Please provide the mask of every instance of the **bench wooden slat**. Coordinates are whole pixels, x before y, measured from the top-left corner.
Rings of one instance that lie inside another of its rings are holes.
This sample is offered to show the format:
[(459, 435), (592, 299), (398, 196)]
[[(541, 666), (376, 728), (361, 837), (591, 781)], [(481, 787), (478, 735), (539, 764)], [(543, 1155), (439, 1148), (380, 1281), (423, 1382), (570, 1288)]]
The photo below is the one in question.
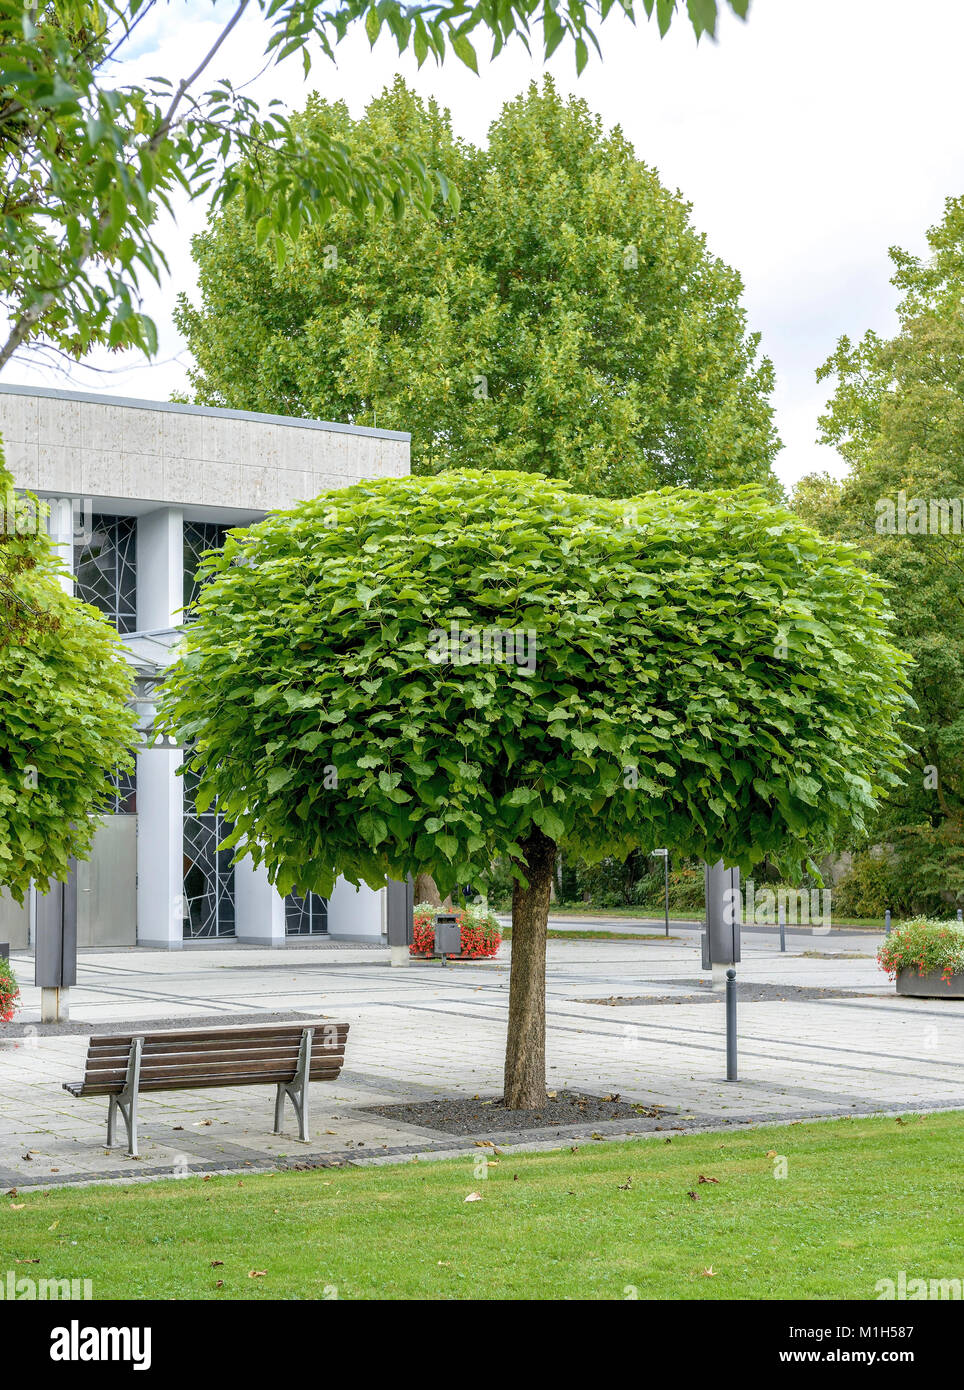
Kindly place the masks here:
[[(215, 1049), (184, 1052), (170, 1046), (163, 1051), (143, 1052), (142, 1069), (173, 1060), (183, 1061), (224, 1060), (271, 1060), (296, 1062), (299, 1054), (299, 1046), (256, 1046), (233, 1049), (222, 1047)], [(114, 1069), (126, 1069), (128, 1053), (101, 1055), (87, 1058), (87, 1074)], [(314, 1055), (333, 1056), (344, 1055), (345, 1043), (329, 1045), (322, 1043), (315, 1045), (314, 1040), (312, 1050)]]
[[(237, 1074), (220, 1074), (215, 1076), (195, 1075), (181, 1078), (163, 1077), (159, 1078), (141, 1077), (138, 1091), (158, 1090), (156, 1091), (215, 1089), (236, 1085), (257, 1086), (268, 1084), (283, 1084), (291, 1081), (293, 1073), (291, 1068), (274, 1073), (251, 1077)], [(66, 1083), (65, 1088), (78, 1097), (105, 1095), (119, 1092), (123, 1086), (123, 1079), (112, 1083), (99, 1080), (93, 1083)], [(313, 1066), (308, 1077), (312, 1081), (337, 1080), (341, 1067), (316, 1071)]]
[(314, 1028), (316, 1037), (323, 1036), (326, 1029), (335, 1030), (340, 1038), (347, 1035), (348, 1025), (324, 1019), (318, 1020), (309, 1019), (290, 1024), (236, 1025), (217, 1028), (154, 1031), (144, 1029), (121, 1034), (93, 1035), (88, 1039), (90, 1051), (128, 1050), (135, 1037), (142, 1037), (146, 1045), (170, 1041), (176, 1042), (179, 1047), (190, 1047), (196, 1044), (207, 1045), (212, 1041), (232, 1042), (252, 1037), (262, 1037), (273, 1040), (299, 1039), (306, 1028)]

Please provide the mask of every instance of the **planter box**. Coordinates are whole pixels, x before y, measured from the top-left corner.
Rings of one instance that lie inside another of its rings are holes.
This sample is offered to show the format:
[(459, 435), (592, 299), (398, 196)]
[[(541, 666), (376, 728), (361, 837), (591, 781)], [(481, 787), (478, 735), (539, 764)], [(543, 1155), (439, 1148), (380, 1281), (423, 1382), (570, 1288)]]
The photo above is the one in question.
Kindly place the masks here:
[(964, 974), (956, 974), (951, 976), (949, 981), (945, 983), (940, 972), (929, 972), (921, 976), (915, 969), (906, 969), (899, 972), (896, 979), (896, 992), (903, 995), (930, 998), (964, 999)]

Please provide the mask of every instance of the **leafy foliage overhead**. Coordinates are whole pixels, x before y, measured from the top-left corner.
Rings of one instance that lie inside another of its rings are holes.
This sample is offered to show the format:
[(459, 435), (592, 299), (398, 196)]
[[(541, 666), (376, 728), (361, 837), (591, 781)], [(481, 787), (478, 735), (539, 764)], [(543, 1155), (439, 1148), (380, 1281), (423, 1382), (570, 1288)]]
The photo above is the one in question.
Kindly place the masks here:
[[(851, 548), (826, 541), (750, 488), (727, 494), (665, 489), (627, 506), (581, 495), (533, 474), (464, 472), (357, 484), (230, 534), (223, 550), (204, 561), (207, 579), (182, 657), (167, 683), (167, 726), (197, 744), (202, 808), (214, 795), (235, 829), (228, 842), (266, 864), (279, 888), (330, 890), (337, 874), (379, 886), (386, 876), (427, 868), (443, 889), (480, 877), (497, 854), (520, 857), (521, 843), (537, 832), (591, 859), (670, 844), (679, 852), (751, 867), (766, 855), (789, 872), (863, 821), (898, 777), (905, 658), (892, 647), (880, 584), (855, 565)], [(523, 633), (530, 664), (478, 660), (485, 650), (464, 635), (488, 631)], [(461, 638), (446, 651), (437, 644), (455, 622)]]
[(747, 332), (739, 274), (708, 253), (704, 237), (691, 226), (688, 205), (665, 189), (618, 130), (607, 133), (581, 100), (563, 100), (550, 79), (505, 106), (490, 130), (487, 147), (479, 150), (455, 137), (448, 114), (423, 102), (399, 79), (355, 122), (344, 107), (313, 98), (295, 124), (306, 140), (333, 139), (364, 152), (395, 144), (418, 149), (461, 195), (461, 211), (442, 206), (434, 216), (407, 215), (398, 223), (336, 210), (324, 226), (305, 227), (280, 268), (239, 206), (228, 208), (194, 243), (202, 297), (196, 309), (182, 295), (176, 318), (193, 354), (195, 399), (200, 403), (403, 429), (412, 433), (412, 468), (417, 474), (479, 464), (564, 478), (586, 492), (623, 497), (660, 483), (710, 487), (757, 481), (778, 492), (771, 465), (777, 446), (768, 396), (774, 382), (771, 365), (757, 357), (759, 336)]
[[(278, 101), (262, 110), (244, 87), (210, 72), (224, 41), (249, 11), (268, 20), (264, 54), (270, 62), (300, 54), (308, 72), (312, 45), (330, 58), (350, 28), (363, 23), (372, 44), (384, 28), (402, 50), (412, 47), (419, 62), (450, 53), (475, 69), (473, 34), (488, 32), (498, 53), (510, 37), (540, 27), (544, 53), (570, 40), (579, 66), (585, 65), (596, 22), (614, 8), (612, 0), (586, 6), (581, 0), (479, 0), (438, 0), (410, 5), (394, 0), (240, 0), (226, 13), (208, 50), (189, 56), (184, 77), (124, 81), (123, 61), (155, 0), (0, 0), (0, 308), (8, 322), (7, 340), (0, 345), (0, 369), (20, 346), (38, 338), (77, 356), (94, 344), (155, 350), (156, 328), (140, 309), (139, 288), (143, 275), (158, 280), (165, 260), (154, 228), (158, 212), (180, 188), (193, 197), (209, 196), (216, 209), (236, 199), (284, 261), (286, 238), (307, 222), (324, 221), (336, 204), (358, 213), (370, 207), (399, 213), (409, 200), (424, 209), (448, 187), (427, 168), (418, 151), (398, 146), (360, 153), (319, 131), (309, 135), (295, 128)], [(688, 0), (686, 10), (697, 36), (715, 31), (717, 0)], [(676, 0), (642, 0), (642, 9), (665, 32), (677, 8)], [(749, 0), (728, 0), (732, 11), (745, 16)], [(618, 0), (616, 8), (632, 15), (635, 0)], [(192, 7), (181, 3), (188, 34)]]
[[(58, 583), (59, 566), (46, 535), (36, 499), (24, 496), (14, 510), (12, 481), (0, 454), (0, 507), (7, 524), (0, 524), (0, 885), (21, 902), (32, 878), (43, 892), (51, 880), (65, 879), (71, 857), (86, 858), (96, 826), (96, 813), (107, 805), (113, 772), (130, 765), (135, 718), (127, 703), (131, 685), (130, 669), (119, 653), (120, 641), (109, 622), (94, 609), (69, 597)], [(10, 529), (11, 515), (20, 529)]]

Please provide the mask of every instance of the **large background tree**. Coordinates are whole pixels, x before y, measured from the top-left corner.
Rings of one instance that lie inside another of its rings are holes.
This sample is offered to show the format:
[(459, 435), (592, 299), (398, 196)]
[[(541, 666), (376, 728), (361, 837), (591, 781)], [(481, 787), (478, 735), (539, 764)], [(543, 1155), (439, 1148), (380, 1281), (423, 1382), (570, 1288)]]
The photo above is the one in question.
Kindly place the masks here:
[(399, 78), (356, 122), (339, 106), (313, 99), (294, 125), (306, 139), (336, 139), (365, 152), (397, 144), (417, 149), (461, 191), (461, 211), (446, 206), (433, 216), (408, 215), (399, 223), (336, 210), (324, 226), (305, 227), (280, 268), (238, 206), (228, 208), (194, 244), (201, 291), (197, 308), (182, 295), (176, 317), (197, 364), (191, 374), (196, 402), (410, 430), (415, 474), (467, 466), (529, 470), (569, 480), (586, 492), (623, 497), (661, 483), (720, 486), (759, 481), (777, 490), (770, 468), (777, 446), (768, 397), (774, 380), (771, 365), (757, 357), (758, 336), (748, 334), (738, 274), (709, 253), (681, 198), (667, 191), (618, 130), (607, 133), (581, 100), (562, 100), (550, 79), (505, 106), (481, 150), (455, 138), (448, 114), (421, 102)]
[(130, 764), (135, 717), (128, 705), (131, 686), (130, 669), (119, 655), (120, 640), (109, 622), (96, 610), (69, 597), (59, 583), (60, 568), (46, 534), (41, 505), (29, 495), (14, 499), (13, 480), (5, 466), (0, 446), (0, 884), (20, 903), (32, 879), (43, 892), (51, 881), (66, 878), (70, 857), (87, 858), (98, 811), (104, 809), (112, 790), (111, 775)]
[[(550, 884), (557, 847), (563, 841), (589, 860), (672, 844), (682, 852), (749, 868), (767, 855), (788, 873), (864, 824), (900, 767), (904, 658), (891, 646), (879, 583), (854, 564), (850, 548), (824, 540), (751, 488), (730, 493), (667, 489), (644, 496), (632, 507), (579, 494), (534, 474), (467, 472), (357, 484), (235, 533), (202, 566), (206, 579), (183, 655), (166, 682), (168, 727), (198, 746), (199, 811), (215, 797), (234, 830), (227, 842), (265, 865), (278, 888), (330, 892), (337, 874), (375, 886), (424, 865), (444, 889), (479, 876), (500, 852), (512, 860), (515, 882), (505, 1097), (512, 1108), (545, 1102), (545, 953)], [(533, 666), (480, 661), (469, 637), (443, 652), (438, 639), (455, 622), (463, 632), (522, 631)]]
[(797, 484), (794, 509), (826, 534), (855, 542), (865, 549), (873, 570), (891, 582), (896, 641), (914, 657), (913, 694), (918, 707), (905, 785), (871, 827), (873, 838), (894, 845), (892, 872), (874, 874), (877, 911), (888, 905), (908, 910), (947, 908), (948, 895), (964, 904), (964, 534), (918, 532), (912, 519), (908, 534), (887, 533), (887, 501), (895, 508), (901, 491), (910, 499), (964, 499), (964, 214), (964, 198), (948, 200), (943, 221), (928, 232), (928, 254), (921, 258), (893, 249), (894, 285), (901, 293), (898, 332), (890, 339), (871, 332), (856, 344), (844, 337), (819, 374), (837, 381), (823, 424), (823, 441), (835, 445), (851, 469), (843, 481), (815, 474)]

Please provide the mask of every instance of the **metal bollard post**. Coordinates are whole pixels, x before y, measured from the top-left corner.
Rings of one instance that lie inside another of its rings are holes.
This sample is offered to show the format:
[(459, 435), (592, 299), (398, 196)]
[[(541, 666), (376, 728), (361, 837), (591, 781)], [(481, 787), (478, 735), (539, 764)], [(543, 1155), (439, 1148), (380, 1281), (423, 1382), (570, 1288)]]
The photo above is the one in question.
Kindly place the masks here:
[(726, 991), (725, 995), (726, 1021), (726, 1081), (737, 1081), (737, 993), (735, 969), (729, 968), (726, 972)]
[(889, 908), (885, 910), (885, 933), (887, 937), (891, 934), (891, 911)]
[(784, 903), (780, 903), (778, 907), (779, 936), (780, 944), (780, 952), (786, 952), (786, 940), (785, 925), (786, 911)]
[(960, 908), (958, 908), (956, 914), (956, 918), (959, 923), (964, 921), (964, 911)]

